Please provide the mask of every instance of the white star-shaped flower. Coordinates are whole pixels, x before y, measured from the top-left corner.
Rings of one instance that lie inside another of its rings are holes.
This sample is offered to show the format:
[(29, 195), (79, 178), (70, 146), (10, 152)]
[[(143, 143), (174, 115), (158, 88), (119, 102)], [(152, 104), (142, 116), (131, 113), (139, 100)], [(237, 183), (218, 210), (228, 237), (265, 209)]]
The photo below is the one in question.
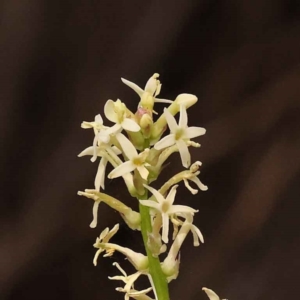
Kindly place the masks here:
[(185, 175), (183, 178), (184, 183), (187, 189), (194, 195), (198, 193), (198, 190), (191, 187), (188, 181), (189, 180), (195, 183), (200, 190), (204, 191), (208, 190), (208, 187), (202, 183), (198, 177), (196, 177), (200, 174), (199, 167), (203, 164), (199, 161), (197, 161), (191, 165), (190, 169), (190, 173)]
[(118, 268), (118, 270), (123, 274), (121, 275), (111, 277), (107, 277), (111, 280), (119, 280), (125, 282), (125, 287), (121, 288), (122, 287), (116, 288), (117, 291), (125, 293), (124, 300), (129, 300), (130, 297), (135, 298), (134, 296), (139, 296), (138, 299), (147, 293), (152, 290), (152, 287), (139, 291), (135, 290), (134, 288), (134, 284), (137, 279), (142, 275), (147, 275), (148, 272), (144, 271), (139, 271), (131, 275), (127, 275), (127, 273), (121, 268), (119, 264), (115, 262), (115, 263), (112, 264)]
[(135, 148), (131, 142), (122, 134), (118, 133), (116, 137), (120, 144), (124, 153), (129, 160), (116, 167), (116, 168), (112, 170), (108, 177), (112, 179), (117, 177), (124, 176), (124, 175), (129, 173), (136, 169), (138, 170), (142, 178), (146, 180), (148, 176), (149, 172), (146, 168), (145, 165), (147, 165), (146, 160), (150, 149), (146, 149), (142, 152), (138, 154)]
[(205, 134), (206, 130), (201, 127), (187, 127), (188, 119), (186, 109), (182, 104), (180, 107), (180, 114), (179, 123), (178, 125), (173, 115), (165, 108), (164, 113), (171, 133), (163, 138), (155, 144), (154, 149), (159, 150), (172, 146), (176, 144), (180, 153), (182, 163), (185, 168), (189, 167), (191, 162), (191, 157), (188, 149), (187, 142), (191, 139)]
[(102, 143), (100, 146), (96, 147), (96, 154), (95, 151), (95, 147), (93, 146), (85, 149), (77, 156), (80, 157), (88, 155), (97, 156), (95, 157), (100, 156), (101, 158), (96, 175), (94, 183), (95, 185), (95, 189), (100, 192), (100, 187), (105, 190), (104, 182), (105, 176), (105, 172), (108, 160), (104, 156), (103, 158), (102, 154), (110, 155), (104, 151), (109, 147), (111, 147), (111, 150), (118, 156), (121, 152), (118, 148), (114, 146), (112, 147), (107, 144)]
[(175, 199), (176, 191), (178, 185), (173, 186), (168, 194), (166, 198), (155, 189), (147, 185), (143, 186), (148, 189), (153, 195), (157, 201), (149, 200), (138, 200), (142, 205), (150, 207), (154, 209), (161, 214), (162, 218), (162, 238), (163, 242), (168, 243), (169, 223), (169, 219), (173, 214), (177, 214), (186, 213), (192, 215), (198, 211), (188, 206), (180, 205), (172, 205)]
[(108, 128), (109, 133), (114, 133), (119, 132), (123, 129), (127, 130), (128, 131), (136, 132), (140, 130), (140, 126), (133, 120), (129, 118), (128, 117), (126, 111), (126, 107), (124, 103), (122, 103), (119, 99), (116, 101), (108, 100), (105, 105), (104, 109), (104, 113), (107, 119), (114, 123), (115, 123), (115, 125), (109, 129)]
[(172, 103), (173, 101), (165, 99), (160, 99), (156, 97), (160, 93), (161, 87), (162, 85), (158, 79), (159, 75), (158, 73), (155, 73), (147, 82), (145, 86), (144, 90), (134, 83), (123, 78), (121, 78), (122, 82), (128, 86), (136, 92), (140, 97), (144, 103), (149, 103), (152, 107), (154, 102), (165, 103)]
[[(173, 216), (171, 219), (172, 224), (173, 222), (174, 229), (173, 236), (173, 240), (177, 237), (178, 233), (178, 228), (184, 224), (184, 222), (177, 217), (181, 217), (185, 218), (186, 221), (190, 223), (190, 229), (188, 229), (192, 232), (193, 238), (193, 245), (196, 247), (200, 246), (200, 242), (204, 243), (204, 238), (201, 232), (198, 227), (197, 227), (193, 224), (193, 216), (188, 214), (177, 214), (177, 216)], [(175, 242), (176, 245), (180, 244), (177, 242)]]
[(148, 257), (140, 253), (138, 253), (128, 248), (113, 243), (109, 243), (109, 240), (115, 235), (119, 228), (119, 224), (117, 224), (110, 230), (107, 228), (101, 232), (100, 236), (96, 240), (93, 246), (98, 249), (94, 257), (93, 263), (96, 267), (97, 263), (97, 259), (102, 252), (106, 251), (106, 254), (102, 255), (105, 257), (111, 257), (116, 250), (126, 256), (129, 262), (134, 266), (137, 271), (145, 271), (148, 267)]
[(91, 159), (92, 163), (96, 160), (97, 156), (97, 146), (103, 143), (108, 144), (110, 140), (110, 133), (107, 129), (109, 128), (103, 125), (103, 120), (100, 114), (99, 114), (95, 116), (94, 122), (88, 122), (84, 121), (81, 125), (81, 127), (85, 129), (92, 128), (94, 129), (95, 137), (94, 136), (93, 147), (93, 155)]
[(94, 247), (96, 247), (100, 249), (96, 252), (93, 262), (96, 267), (97, 264), (97, 259), (102, 252), (106, 249), (99, 246), (99, 248), (98, 245), (100, 245), (104, 243), (108, 243), (111, 238), (116, 234), (119, 229), (119, 224), (116, 224), (110, 231), (108, 227), (103, 230), (100, 235), (99, 238), (96, 239), (96, 244), (95, 242)]

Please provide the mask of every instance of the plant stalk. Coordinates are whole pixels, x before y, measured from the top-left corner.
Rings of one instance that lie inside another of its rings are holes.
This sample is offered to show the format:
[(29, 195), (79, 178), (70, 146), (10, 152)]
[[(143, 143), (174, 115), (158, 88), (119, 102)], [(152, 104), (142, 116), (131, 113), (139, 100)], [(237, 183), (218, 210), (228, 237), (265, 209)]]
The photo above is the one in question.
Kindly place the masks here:
[[(149, 264), (149, 272), (152, 278), (157, 297), (158, 300), (168, 300), (170, 299), (169, 295), (168, 284), (166, 277), (163, 273), (161, 267), (159, 258), (153, 256), (151, 251), (148, 247), (147, 242), (148, 244), (148, 233), (152, 233), (152, 228), (150, 214), (150, 208), (139, 204), (139, 209), (141, 217), (141, 230), (144, 244), (148, 258)], [(148, 200), (148, 191), (146, 191), (144, 195), (139, 200)]]

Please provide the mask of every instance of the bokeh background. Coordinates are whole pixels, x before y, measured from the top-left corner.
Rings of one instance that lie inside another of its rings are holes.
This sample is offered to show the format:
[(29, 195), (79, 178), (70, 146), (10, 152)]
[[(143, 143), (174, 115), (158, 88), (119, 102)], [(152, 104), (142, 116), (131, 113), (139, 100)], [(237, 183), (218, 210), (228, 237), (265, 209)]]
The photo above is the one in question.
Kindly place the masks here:
[[(163, 85), (161, 97), (173, 99), (180, 93), (186, 92), (196, 94), (200, 100), (189, 112), (189, 124), (206, 127), (208, 133), (198, 140), (203, 146), (198, 150), (193, 150), (193, 159), (203, 161), (201, 179), (210, 189), (193, 197), (181, 186), (179, 190), (178, 202), (188, 204), (200, 210), (195, 220), (205, 236), (205, 244), (193, 249), (190, 237), (181, 252), (181, 271), (178, 280), (170, 285), (172, 300), (188, 299), (192, 300), (207, 299), (201, 288), (205, 286), (212, 288), (224, 299), (265, 300), (296, 299), (299, 294), (300, 242), (299, 233), (300, 117), (300, 2), (288, 0), (228, 0), (218, 1), (208, 0), (146, 1), (76, 0), (70, 1), (42, 0), (3, 1), (0, 6), (0, 31), (1, 141), (0, 298), (5, 300), (70, 299), (123, 299), (123, 295), (113, 291), (120, 283), (107, 280), (107, 276), (119, 273), (112, 265), (113, 259), (100, 259), (97, 268), (91, 264), (95, 251), (91, 245), (104, 227), (120, 222), (119, 242), (142, 250), (139, 235), (126, 229), (119, 215), (104, 205), (100, 206), (98, 228), (90, 229), (92, 202), (76, 195), (77, 190), (92, 188), (97, 165), (84, 158), (78, 159), (77, 154), (92, 143), (92, 132), (82, 130), (79, 125), (83, 120), (92, 121), (95, 115), (102, 112), (105, 100), (121, 98), (134, 111), (139, 98), (119, 80), (123, 77), (143, 86), (153, 73), (158, 72)], [(135, 202), (123, 193), (123, 180), (108, 181), (106, 191), (134, 206)], [(166, 178), (180, 169), (179, 156), (174, 154), (171, 164), (162, 176)], [(123, 265), (124, 259), (116, 254), (116, 260)]]

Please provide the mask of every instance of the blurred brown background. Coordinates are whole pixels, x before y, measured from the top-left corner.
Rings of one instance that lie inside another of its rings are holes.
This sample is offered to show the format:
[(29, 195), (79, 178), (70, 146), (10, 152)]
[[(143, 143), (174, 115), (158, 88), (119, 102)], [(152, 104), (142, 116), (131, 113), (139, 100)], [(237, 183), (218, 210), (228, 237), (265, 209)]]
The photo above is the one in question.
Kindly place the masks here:
[[(189, 124), (207, 128), (207, 134), (199, 140), (203, 147), (193, 151), (193, 159), (203, 161), (201, 179), (210, 189), (193, 197), (181, 186), (177, 199), (200, 210), (195, 220), (205, 236), (205, 244), (198, 248), (192, 248), (190, 237), (182, 250), (181, 272), (178, 280), (170, 284), (172, 300), (189, 299), (207, 299), (200, 287), (205, 286), (212, 288), (223, 298), (234, 300), (296, 299), (299, 293), (300, 241), (299, 235), (300, 113), (300, 1), (230, 0), (127, 1), (75, 0), (71, 1), (41, 0), (1, 1), (0, 12), (1, 25), (0, 30), (1, 141), (0, 298), (6, 300), (35, 299), (123, 299), (123, 295), (113, 291), (120, 283), (108, 281), (107, 276), (118, 274), (112, 265), (113, 259), (101, 258), (96, 268), (91, 264), (95, 251), (92, 246), (98, 234), (106, 227), (121, 221), (121, 229), (118, 236), (120, 243), (141, 250), (141, 242), (137, 233), (132, 233), (124, 226), (119, 216), (104, 205), (100, 206), (98, 228), (90, 229), (92, 203), (76, 195), (77, 190), (92, 187), (97, 165), (84, 158), (78, 159), (77, 154), (92, 143), (92, 133), (80, 129), (81, 120), (91, 121), (96, 113), (102, 113), (105, 100), (121, 98), (133, 110), (139, 98), (119, 80), (121, 76), (143, 86), (154, 72), (160, 73), (163, 85), (161, 97), (172, 98), (183, 92), (196, 94), (200, 102), (190, 110)], [(107, 181), (107, 192), (121, 198), (122, 180)], [(172, 164), (163, 176), (167, 177), (179, 170), (178, 156), (174, 155)], [(115, 259), (123, 264), (123, 258), (117, 255)], [(127, 197), (126, 202), (135, 205), (134, 201)]]

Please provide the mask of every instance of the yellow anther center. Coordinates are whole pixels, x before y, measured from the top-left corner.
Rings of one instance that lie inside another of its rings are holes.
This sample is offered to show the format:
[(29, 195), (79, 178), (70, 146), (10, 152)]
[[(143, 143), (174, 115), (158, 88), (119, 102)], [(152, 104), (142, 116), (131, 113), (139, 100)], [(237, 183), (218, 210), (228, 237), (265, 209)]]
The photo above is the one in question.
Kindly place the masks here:
[(183, 134), (183, 130), (182, 129), (178, 129), (175, 134), (175, 140), (177, 140), (181, 139), (181, 138)]
[(143, 164), (143, 160), (142, 162), (141, 158), (137, 157), (133, 159), (133, 164), (137, 166), (141, 166)]
[(169, 203), (166, 201), (164, 201), (161, 207), (162, 211), (163, 212), (167, 212), (169, 208)]

